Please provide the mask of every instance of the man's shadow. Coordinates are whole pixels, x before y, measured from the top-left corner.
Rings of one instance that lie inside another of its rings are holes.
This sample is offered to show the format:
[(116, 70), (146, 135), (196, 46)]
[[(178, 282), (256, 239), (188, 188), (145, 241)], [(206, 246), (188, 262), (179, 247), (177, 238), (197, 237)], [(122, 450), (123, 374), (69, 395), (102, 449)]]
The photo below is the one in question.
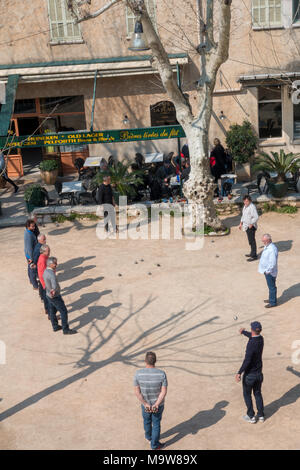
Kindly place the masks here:
[(219, 421), (224, 417), (226, 413), (223, 409), (230, 403), (224, 400), (219, 402), (210, 410), (206, 410), (198, 412), (197, 414), (188, 420), (181, 423), (172, 428), (165, 432), (161, 435), (161, 439), (165, 439), (173, 435), (172, 438), (164, 442), (168, 446), (174, 444), (183, 438), (190, 434), (197, 434), (199, 430), (215, 425)]
[(294, 284), (296, 285), (291, 286), (283, 291), (281, 295), (278, 299), (278, 303), (282, 304), (286, 302), (287, 302), (293, 298), (298, 297), (300, 296), (300, 283)]
[[(297, 384), (297, 385), (292, 388), (283, 395), (278, 399), (274, 401), (265, 407), (265, 414), (266, 418), (269, 418), (278, 411), (281, 407), (286, 406), (287, 406), (296, 402), (300, 396), (300, 383)], [(300, 377), (300, 372), (294, 370), (293, 367), (287, 367), (286, 370), (289, 371), (298, 377)]]
[(76, 330), (77, 330), (85, 326), (91, 322), (95, 320), (104, 320), (110, 314), (112, 309), (120, 307), (122, 304), (118, 302), (110, 305), (106, 307), (104, 306), (96, 306), (88, 307), (88, 312), (83, 314), (80, 316), (70, 321), (69, 324), (80, 322), (79, 325), (76, 325)]
[(105, 290), (101, 292), (95, 292), (82, 294), (79, 299), (73, 302), (67, 306), (68, 308), (68, 313), (83, 309), (92, 303), (96, 302), (104, 295), (110, 294), (113, 291), (109, 290)]

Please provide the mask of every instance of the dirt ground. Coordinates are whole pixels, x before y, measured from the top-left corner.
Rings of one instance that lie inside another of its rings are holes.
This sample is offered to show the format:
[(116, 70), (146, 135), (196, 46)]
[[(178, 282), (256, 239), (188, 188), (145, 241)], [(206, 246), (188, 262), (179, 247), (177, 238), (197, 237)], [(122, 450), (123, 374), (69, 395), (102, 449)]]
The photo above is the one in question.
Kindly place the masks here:
[[(260, 218), (257, 240), (266, 232), (271, 233), (279, 249), (278, 308), (265, 310), (263, 300), (268, 297), (265, 278), (257, 272), (258, 262), (247, 263), (244, 256), (249, 250), (245, 235), (238, 230), (238, 217), (231, 217), (225, 222), (231, 226), (231, 235), (218, 238), (206, 238), (204, 248), (199, 251), (185, 251), (185, 241), (99, 240), (96, 236), (96, 222), (49, 224), (42, 229), (59, 264), (58, 271), (64, 299), (69, 311), (70, 326), (79, 330), (76, 336), (63, 336), (61, 332), (53, 333), (37, 294), (29, 285), (23, 252), (23, 228), (12, 228), (0, 230), (1, 274), (1, 294), (0, 339), (6, 343), (6, 365), (0, 365), (0, 449), (150, 449), (144, 438), (140, 406), (133, 392), (133, 377), (136, 369), (142, 367), (146, 350), (155, 350), (158, 358), (157, 367), (166, 370), (169, 385), (162, 425), (162, 441), (167, 443), (167, 449), (299, 449), (300, 415), (300, 365), (292, 363), (293, 342), (300, 339), (299, 307), (300, 303), (299, 262), (300, 249), (299, 242), (300, 216), (269, 213)], [(234, 376), (242, 363), (247, 339), (237, 333), (240, 327), (248, 327), (253, 319), (262, 322), (265, 341), (263, 394), (266, 408), (266, 422), (251, 425), (241, 420), (245, 412), (241, 384), (235, 383)]]

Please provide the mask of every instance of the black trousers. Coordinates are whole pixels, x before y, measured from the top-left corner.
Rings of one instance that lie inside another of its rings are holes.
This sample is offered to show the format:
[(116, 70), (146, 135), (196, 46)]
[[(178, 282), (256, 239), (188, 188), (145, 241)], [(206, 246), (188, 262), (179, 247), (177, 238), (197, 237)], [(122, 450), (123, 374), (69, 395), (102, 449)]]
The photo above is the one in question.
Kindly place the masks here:
[(116, 221), (115, 210), (112, 205), (112, 207), (108, 210), (104, 210), (104, 217), (106, 220), (105, 229), (108, 233), (109, 229), (109, 221), (112, 226), (112, 228), (115, 233), (116, 229)]
[(262, 395), (261, 390), (263, 379), (263, 373), (250, 373), (243, 376), (243, 393), (244, 399), (247, 409), (247, 414), (251, 419), (255, 415), (253, 407), (252, 398), (252, 392), (253, 392), (256, 402), (257, 409), (258, 413), (258, 417), (264, 417), (264, 408), (263, 399)]
[(5, 172), (3, 173), (2, 174), (2, 178), (9, 183), (16, 189), (18, 186), (9, 178), (8, 177), (6, 172)]
[(246, 231), (248, 239), (249, 244), (251, 248), (251, 252), (250, 253), (251, 257), (256, 257), (257, 255), (257, 247), (255, 237), (256, 228), (254, 226), (250, 229), (249, 227)]

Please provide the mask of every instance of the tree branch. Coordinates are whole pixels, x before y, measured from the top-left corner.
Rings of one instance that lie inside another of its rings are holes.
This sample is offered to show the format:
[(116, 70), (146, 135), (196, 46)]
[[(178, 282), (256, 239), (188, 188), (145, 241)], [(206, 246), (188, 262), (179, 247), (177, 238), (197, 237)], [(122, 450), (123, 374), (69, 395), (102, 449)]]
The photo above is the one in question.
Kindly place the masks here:
[(215, 45), (214, 40), (213, 23), (214, 17), (214, 0), (207, 0), (206, 15), (206, 30), (208, 41), (210, 46), (214, 46)]
[[(105, 5), (101, 8), (92, 13), (89, 13), (79, 19), (75, 12), (74, 1), (75, 0), (68, 0), (68, 8), (76, 15), (77, 19), (76, 23), (79, 23), (96, 17), (100, 15), (109, 9), (113, 6), (118, 3), (123, 2), (123, 0), (111, 0)], [(80, 3), (77, 5), (80, 6)]]
[(144, 0), (127, 0), (127, 3), (133, 12), (138, 16), (140, 16), (143, 27), (143, 29), (153, 56), (152, 63), (152, 67), (157, 69), (160, 75), (162, 83), (171, 100), (175, 103), (176, 109), (177, 117), (181, 124), (184, 122), (188, 123), (192, 122), (193, 116), (190, 107), (185, 98), (182, 92), (179, 88), (176, 81), (169, 58), (153, 25), (144, 2)]
[(210, 59), (208, 68), (209, 74), (212, 79), (215, 79), (217, 71), (222, 64), (228, 59), (229, 55), (230, 28), (231, 12), (231, 0), (220, 0), (219, 27), (219, 37), (218, 44), (214, 51), (212, 51)]

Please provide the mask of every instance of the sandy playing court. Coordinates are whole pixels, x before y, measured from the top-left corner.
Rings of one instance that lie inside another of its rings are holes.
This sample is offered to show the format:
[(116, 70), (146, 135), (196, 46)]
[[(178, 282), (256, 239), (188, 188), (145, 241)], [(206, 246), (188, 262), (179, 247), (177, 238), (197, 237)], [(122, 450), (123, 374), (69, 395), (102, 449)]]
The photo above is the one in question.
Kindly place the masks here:
[[(23, 253), (23, 228), (4, 229), (0, 230), (1, 270), (1, 298), (0, 339), (6, 343), (6, 365), (0, 365), (0, 449), (149, 449), (148, 442), (144, 440), (140, 407), (133, 392), (133, 376), (137, 367), (142, 367), (145, 351), (154, 350), (158, 357), (157, 367), (163, 368), (168, 375), (169, 387), (162, 423), (162, 441), (167, 443), (167, 449), (299, 449), (300, 417), (300, 366), (292, 362), (292, 343), (300, 339), (300, 320), (299, 243), (300, 215), (293, 216), (270, 213), (260, 217), (257, 239), (265, 232), (270, 232), (279, 249), (278, 293), (280, 304), (276, 309), (265, 310), (263, 301), (267, 295), (265, 278), (257, 273), (257, 262), (247, 263), (244, 255), (249, 250), (245, 234), (239, 232), (237, 216), (226, 220), (232, 227), (230, 236), (219, 238), (207, 238), (201, 251), (186, 251), (183, 240), (170, 241), (98, 240), (94, 222), (49, 224), (43, 229), (54, 256), (59, 258), (59, 278), (69, 313), (70, 327), (79, 329), (76, 336), (63, 336), (61, 332), (53, 333), (49, 322), (43, 313), (38, 295), (29, 285)], [(266, 422), (249, 425), (241, 419), (245, 411), (241, 385), (235, 383), (234, 376), (242, 363), (247, 339), (237, 334), (240, 327), (248, 327), (253, 319), (262, 322), (265, 341), (263, 394), (266, 407)]]

